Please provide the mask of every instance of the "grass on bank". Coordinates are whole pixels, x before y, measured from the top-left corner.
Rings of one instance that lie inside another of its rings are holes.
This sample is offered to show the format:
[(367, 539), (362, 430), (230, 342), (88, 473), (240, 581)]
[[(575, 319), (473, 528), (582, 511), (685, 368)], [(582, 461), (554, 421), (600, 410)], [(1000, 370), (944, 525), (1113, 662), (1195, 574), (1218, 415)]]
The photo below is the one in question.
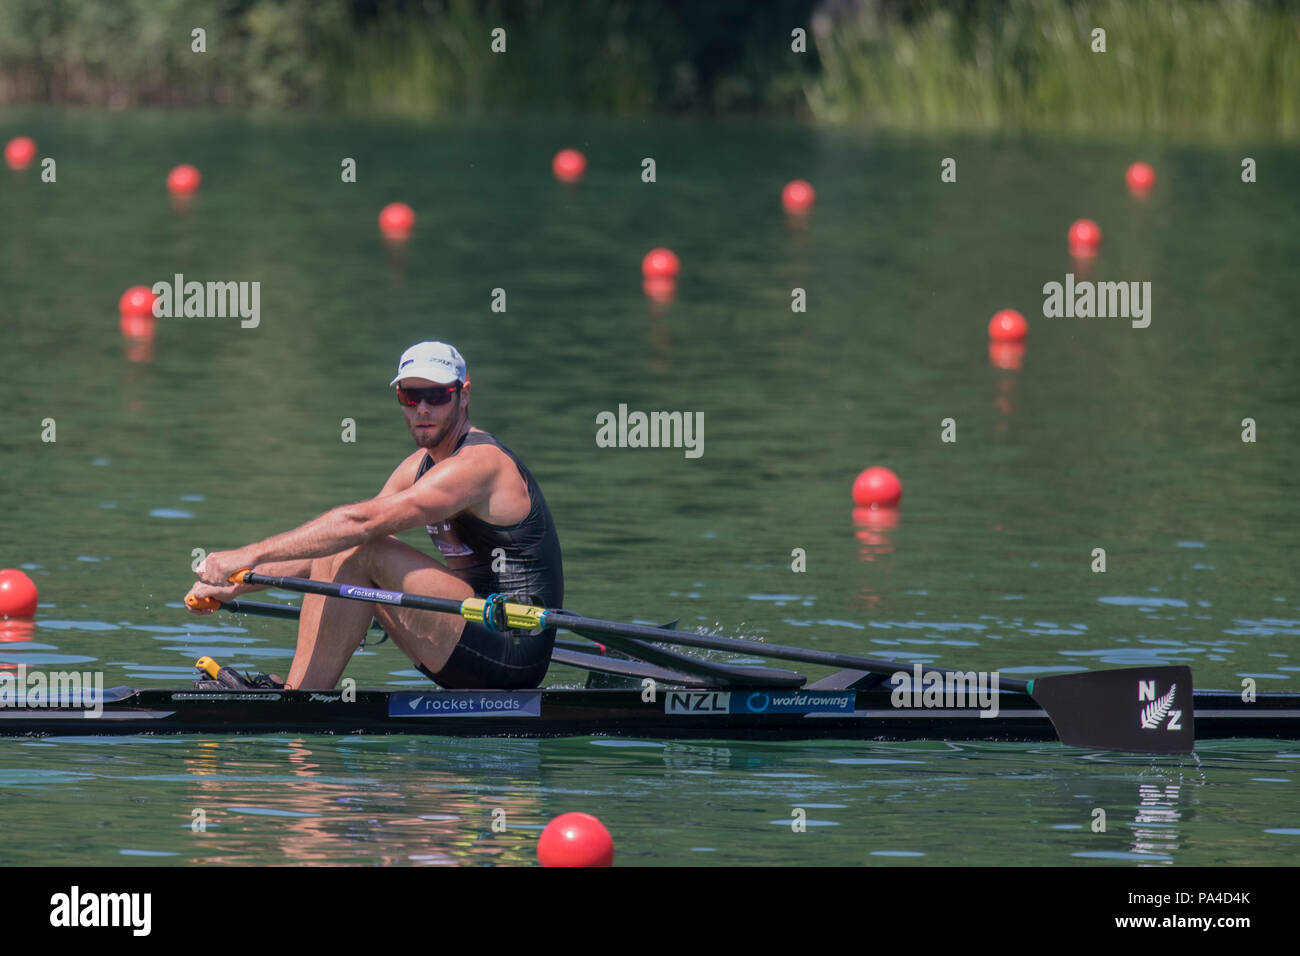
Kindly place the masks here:
[[(426, 116), (517, 111), (642, 115), (658, 112), (799, 114), (810, 112), (821, 121), (907, 130), (1042, 130), (1219, 138), (1246, 134), (1286, 140), (1300, 135), (1300, 0), (762, 0), (610, 0), (192, 0), (4, 0), (0, 5), (0, 103), (79, 103), (120, 108), (144, 105), (338, 109)], [(790, 50), (790, 30), (807, 28), (811, 47), (804, 55)], [(196, 25), (207, 30), (207, 53), (192, 53), (189, 38)], [(507, 53), (492, 52), (492, 30), (504, 28)], [(1093, 52), (1091, 32), (1106, 30), (1106, 52)]]
[[(1084, 4), (1063, 0), (1012, 0), (1005, 4), (977, 4), (965, 18), (939, 6), (911, 21), (882, 14), (876, 4), (864, 4), (853, 17), (815, 31), (824, 70), (808, 94), (814, 114), (823, 120), (911, 129), (1037, 129), (1094, 132), (1177, 133), (1212, 136), (1252, 133), (1292, 139), (1300, 132), (1300, 19), (1294, 6), (1242, 0), (1105, 0)], [(1106, 52), (1092, 52), (1092, 29), (1105, 29)]]

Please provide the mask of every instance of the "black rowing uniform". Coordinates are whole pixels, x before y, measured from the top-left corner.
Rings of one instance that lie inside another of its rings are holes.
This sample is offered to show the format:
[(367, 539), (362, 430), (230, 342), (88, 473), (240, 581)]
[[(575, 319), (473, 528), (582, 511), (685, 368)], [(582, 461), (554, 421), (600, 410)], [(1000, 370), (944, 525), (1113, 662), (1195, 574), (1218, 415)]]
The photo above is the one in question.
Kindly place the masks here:
[[(466, 512), (425, 528), (444, 557), (462, 559), (456, 562), (455, 573), (469, 584), (478, 598), (500, 593), (517, 602), (557, 608), (562, 606), (564, 593), (562, 561), (557, 531), (539, 485), (519, 458), (494, 437), (483, 431), (470, 431), (458, 443), (451, 457), (467, 446), (487, 444), (497, 447), (510, 458), (525, 481), (531, 505), (524, 520), (509, 526), (492, 525)], [(496, 632), (477, 622), (466, 622), (460, 639), (444, 667), (435, 675), (421, 664), (420, 670), (443, 687), (457, 689), (539, 687), (548, 669), (556, 630)], [(431, 457), (426, 454), (418, 470), (416, 482), (435, 465)]]

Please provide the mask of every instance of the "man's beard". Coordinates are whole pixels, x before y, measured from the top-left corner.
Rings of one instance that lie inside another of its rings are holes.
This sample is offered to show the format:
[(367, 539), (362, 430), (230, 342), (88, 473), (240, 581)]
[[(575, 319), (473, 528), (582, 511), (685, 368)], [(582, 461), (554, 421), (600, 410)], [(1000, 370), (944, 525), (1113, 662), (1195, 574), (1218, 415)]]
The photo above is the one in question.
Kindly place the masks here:
[(435, 430), (431, 433), (421, 430), (413, 426), (410, 430), (413, 438), (417, 447), (428, 449), (434, 448), (441, 440), (445, 433), (442, 429)]
[[(408, 425), (408, 429), (411, 433), (417, 447), (423, 448), (427, 450), (434, 448), (450, 434), (455, 433), (462, 425), (464, 417), (463, 411), (453, 416), (430, 434), (425, 433), (419, 430), (413, 425)], [(439, 423), (434, 422), (429, 424), (436, 425)]]

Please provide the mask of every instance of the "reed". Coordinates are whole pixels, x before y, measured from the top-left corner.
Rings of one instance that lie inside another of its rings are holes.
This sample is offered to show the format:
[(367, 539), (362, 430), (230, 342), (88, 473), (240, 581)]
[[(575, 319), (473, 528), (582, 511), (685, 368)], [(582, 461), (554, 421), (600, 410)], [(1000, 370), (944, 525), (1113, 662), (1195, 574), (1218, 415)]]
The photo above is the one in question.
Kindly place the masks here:
[[(1215, 138), (1251, 134), (1293, 139), (1300, 131), (1300, 19), (1296, 5), (1238, 0), (1102, 0), (1088, 4), (1057, 0), (1010, 0), (1001, 4), (974, 4), (960, 14), (936, 5), (910, 19), (877, 4), (864, 4), (837, 21), (822, 20), (815, 34), (823, 70), (808, 92), (812, 112), (822, 120), (908, 129), (1032, 129), (1081, 132), (1185, 134)], [(1106, 53), (1093, 52), (1091, 32), (1097, 26), (1106, 30)]]
[[(1045, 130), (1100, 134), (1176, 134), (1219, 139), (1251, 135), (1290, 140), (1300, 134), (1300, 0), (922, 0), (919, 5), (898, 0), (712, 0), (707, 4), (630, 0), (607, 4), (563, 0), (378, 0), (7, 0), (0, 4), (0, 104), (69, 102), (124, 107), (143, 105), (301, 106), (428, 116), (524, 111), (643, 115), (654, 112), (807, 114), (821, 120), (908, 130)], [(790, 28), (808, 26), (814, 48), (802, 56), (790, 51)], [(208, 53), (191, 53), (188, 37), (197, 24), (208, 30)], [(492, 52), (489, 36), (498, 26), (506, 31), (507, 53)], [(1092, 52), (1090, 33), (1095, 26), (1106, 29), (1106, 53)]]

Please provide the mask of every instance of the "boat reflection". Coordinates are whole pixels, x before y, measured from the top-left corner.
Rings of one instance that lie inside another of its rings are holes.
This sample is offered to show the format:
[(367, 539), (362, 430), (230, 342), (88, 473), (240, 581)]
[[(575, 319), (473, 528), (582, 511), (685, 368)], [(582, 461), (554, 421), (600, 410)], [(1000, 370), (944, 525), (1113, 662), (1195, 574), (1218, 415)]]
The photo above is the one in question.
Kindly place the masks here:
[[(196, 864), (340, 865), (362, 863), (388, 865), (534, 865), (536, 829), (547, 821), (535, 792), (539, 775), (535, 741), (486, 742), (510, 751), (494, 775), (490, 792), (466, 774), (427, 765), (448, 762), (435, 741), (412, 742), (407, 738), (333, 738), (318, 745), (305, 737), (280, 740), (198, 740), (183, 762), (191, 778), (185, 815), (203, 824), (193, 835), (199, 847), (187, 861)], [(410, 773), (391, 774), (392, 762), (410, 764)], [(481, 782), (484, 761), (480, 755), (471, 768)], [(365, 773), (374, 764), (374, 777)]]

